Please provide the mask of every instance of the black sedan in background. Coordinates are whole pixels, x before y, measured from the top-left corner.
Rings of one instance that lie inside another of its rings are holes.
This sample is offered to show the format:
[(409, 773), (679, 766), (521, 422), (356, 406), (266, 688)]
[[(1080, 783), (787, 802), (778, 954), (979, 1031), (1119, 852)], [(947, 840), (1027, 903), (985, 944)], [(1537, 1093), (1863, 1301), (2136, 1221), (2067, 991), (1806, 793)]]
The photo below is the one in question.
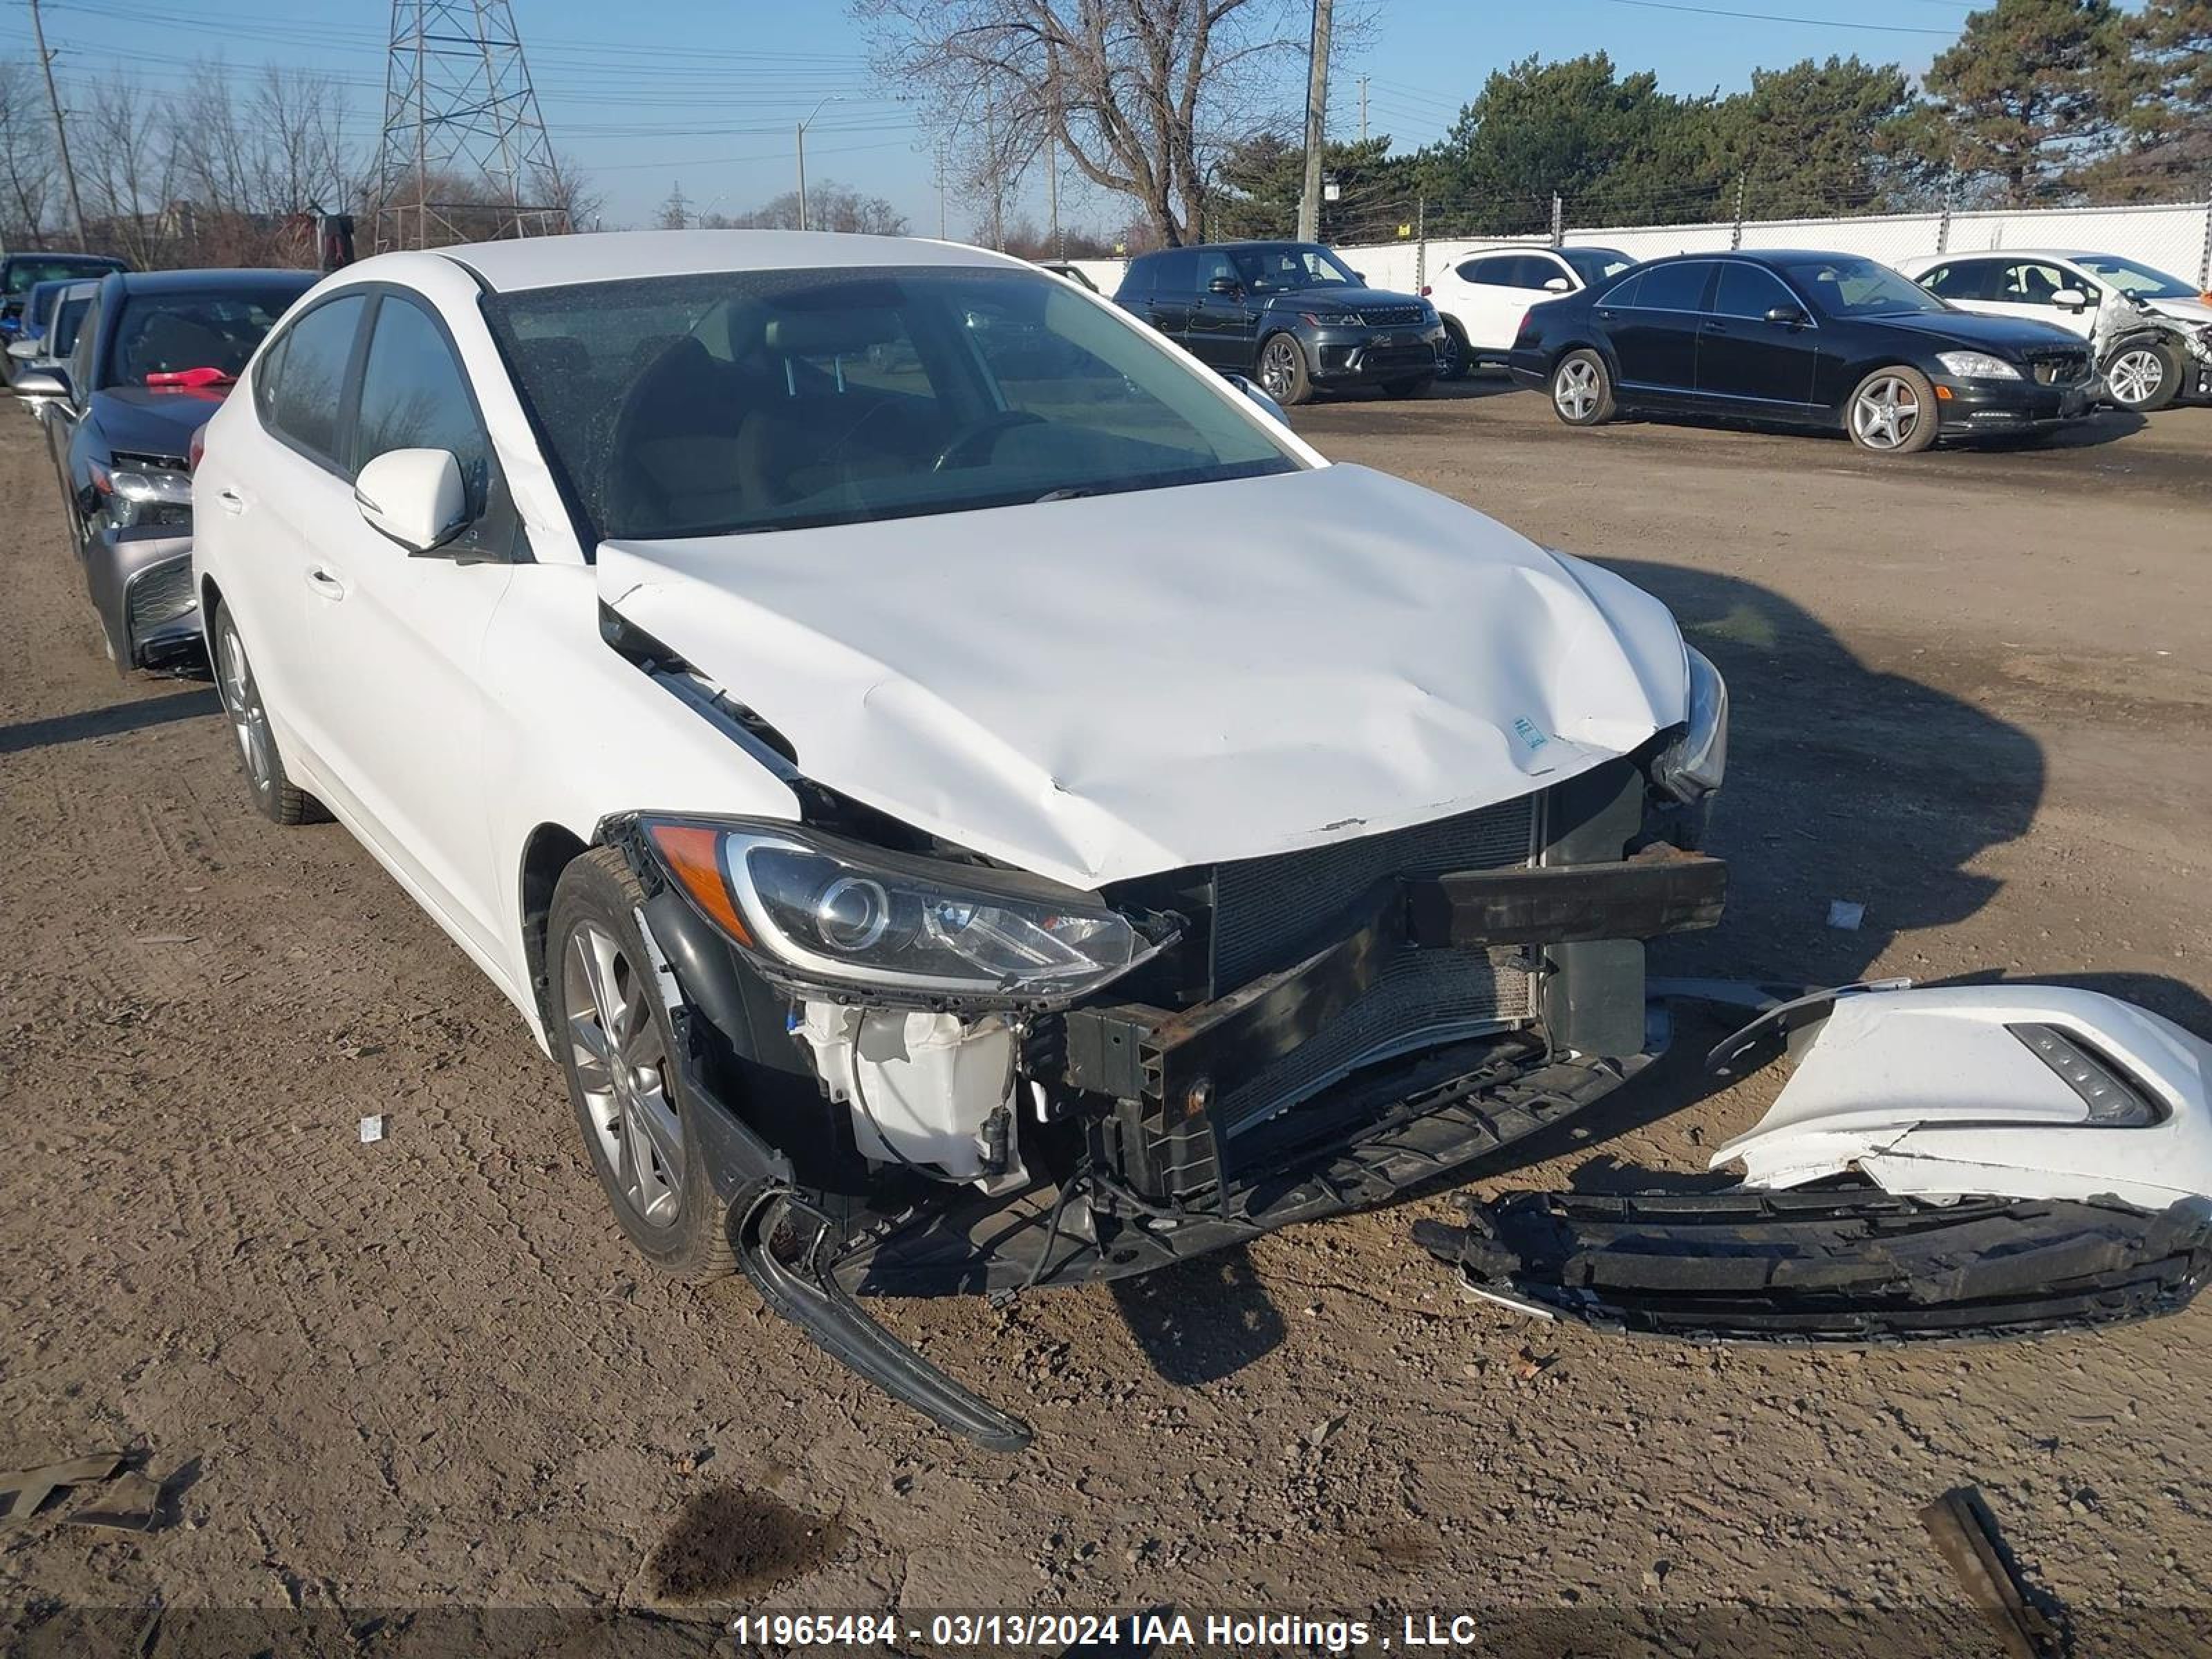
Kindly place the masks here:
[(1509, 360), (1516, 380), (1547, 389), (1556, 414), (1570, 426), (1595, 426), (1622, 410), (1728, 417), (1846, 432), (1862, 447), (1884, 455), (1917, 453), (1941, 438), (2031, 441), (2088, 412), (2095, 387), (2092, 358), (2081, 339), (2045, 322), (1970, 314), (1952, 307), (1886, 266), (1861, 256), (1814, 252), (1766, 251), (1671, 257), (1639, 265), (1613, 282), (1528, 311)]
[(1132, 259), (1115, 297), (1116, 302), (1223, 374), (1251, 377), (1279, 405), (1302, 404), (1316, 390), (1376, 386), (1395, 398), (1417, 395), (1438, 374), (1445, 331), (1435, 307), (1419, 296), (1370, 289), (1364, 277), (1323, 246), (1294, 242), (1246, 242), (1162, 250)]
[(112, 656), (123, 667), (163, 667), (196, 663), (201, 653), (199, 619), (191, 580), (190, 440), (212, 415), (273, 324), (319, 277), (313, 271), (204, 270), (108, 276), (100, 285), (64, 371), (19, 375), (13, 387), (19, 396), (52, 396), (47, 421), (70, 527)]

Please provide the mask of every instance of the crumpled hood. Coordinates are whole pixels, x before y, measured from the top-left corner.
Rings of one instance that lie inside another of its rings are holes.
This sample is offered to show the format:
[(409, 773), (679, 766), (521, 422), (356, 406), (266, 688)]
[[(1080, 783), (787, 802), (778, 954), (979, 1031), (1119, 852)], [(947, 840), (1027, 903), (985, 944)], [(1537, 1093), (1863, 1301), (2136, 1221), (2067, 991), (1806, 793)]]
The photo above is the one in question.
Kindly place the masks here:
[(1606, 571), (1547, 551), (1449, 499), (1364, 468), (1341, 465), (1261, 478), (854, 526), (657, 543), (606, 543), (597, 557), (600, 597), (786, 734), (805, 775), (921, 829), (1037, 873), (1088, 888), (1139, 874), (1302, 848), (1424, 822), (1542, 788), (1630, 750), (1686, 715), (1686, 665), (1679, 630), (1661, 602)]
[(2191, 327), (2201, 327), (2212, 324), (2212, 304), (2201, 298), (2167, 298), (2160, 297), (2140, 301), (2144, 307), (2154, 314), (2166, 318)]
[(229, 388), (155, 388), (120, 386), (97, 391), (92, 400), (97, 423), (111, 450), (185, 459), (192, 433), (212, 419)]

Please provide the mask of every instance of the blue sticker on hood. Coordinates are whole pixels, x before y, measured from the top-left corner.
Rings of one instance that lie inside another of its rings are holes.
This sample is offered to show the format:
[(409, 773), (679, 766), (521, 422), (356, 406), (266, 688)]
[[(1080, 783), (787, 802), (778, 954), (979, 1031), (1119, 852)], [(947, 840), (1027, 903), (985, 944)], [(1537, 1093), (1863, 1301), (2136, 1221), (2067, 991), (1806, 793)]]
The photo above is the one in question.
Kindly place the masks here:
[(1549, 739), (1526, 716), (1515, 720), (1513, 730), (1532, 753), (1540, 750), (1548, 744)]

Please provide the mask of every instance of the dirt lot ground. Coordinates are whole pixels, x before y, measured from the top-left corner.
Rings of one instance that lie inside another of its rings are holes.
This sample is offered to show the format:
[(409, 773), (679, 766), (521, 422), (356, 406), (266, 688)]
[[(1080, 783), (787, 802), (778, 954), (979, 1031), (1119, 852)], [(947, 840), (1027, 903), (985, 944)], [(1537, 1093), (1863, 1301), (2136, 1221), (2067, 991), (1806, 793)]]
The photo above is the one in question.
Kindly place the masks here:
[[(1958, 1607), (1914, 1511), (1949, 1486), (1977, 1484), (2033, 1576), (2092, 1626), (2124, 1610), (2212, 1607), (2212, 1306), (2153, 1326), (2022, 1346), (1820, 1356), (1640, 1345), (1532, 1324), (1463, 1297), (1406, 1234), (1448, 1199), (1290, 1233), (1136, 1291), (885, 1306), (887, 1320), (1038, 1428), (1030, 1453), (997, 1458), (927, 1430), (780, 1328), (740, 1283), (694, 1293), (641, 1270), (564, 1133), (558, 1077), (492, 988), (339, 829), (276, 830), (251, 814), (211, 693), (195, 683), (119, 681), (104, 658), (29, 423), (0, 410), (0, 1466), (131, 1446), (171, 1487), (167, 1522), (145, 1536), (66, 1526), (66, 1504), (0, 1537), (0, 1641), (68, 1649), (67, 1606), (335, 1609), (653, 1607), (697, 1621), (734, 1607), (1174, 1607), (1559, 1613), (1550, 1652), (1592, 1651), (1608, 1612)], [(1839, 981), (1865, 973), (2051, 975), (2122, 991), (2210, 1035), (2212, 409), (2096, 422), (2057, 452), (1867, 461), (1839, 441), (1642, 425), (1570, 433), (1534, 397), (1481, 382), (1419, 404), (1324, 404), (1296, 422), (1333, 457), (1396, 471), (1646, 583), (1672, 604), (1734, 688), (1735, 751), (1718, 830), (1736, 882), (1725, 927), (1662, 954), (1661, 969)], [(1619, 1180), (1618, 1163), (1692, 1169), (1771, 1097), (1771, 1076), (1714, 1094), (1674, 1072), (1624, 1091), (1583, 1133), (1525, 1151), (1480, 1184)], [(1824, 927), (1831, 896), (1866, 904), (1863, 931)], [(389, 1139), (360, 1145), (356, 1119), (388, 1113)]]

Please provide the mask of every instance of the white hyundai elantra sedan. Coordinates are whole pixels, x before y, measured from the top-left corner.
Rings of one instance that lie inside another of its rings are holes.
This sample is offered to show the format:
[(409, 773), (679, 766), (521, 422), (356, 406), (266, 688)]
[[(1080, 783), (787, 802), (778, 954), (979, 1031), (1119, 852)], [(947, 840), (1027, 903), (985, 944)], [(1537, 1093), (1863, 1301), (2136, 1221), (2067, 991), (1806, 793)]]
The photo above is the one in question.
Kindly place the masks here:
[(195, 480), (195, 572), (222, 694), (257, 805), (281, 823), (329, 813), (359, 839), (510, 999), (566, 1075), (583, 1147), (626, 1234), (656, 1263), (695, 1278), (744, 1267), (771, 1304), (876, 1382), (989, 1444), (1019, 1444), (1026, 1431), (886, 1334), (852, 1295), (1002, 1291), (1146, 1272), (1277, 1227), (1382, 1201), (1587, 1104), (1648, 1061), (1643, 941), (1718, 917), (1723, 867), (1693, 849), (1726, 754), (1725, 689), (1655, 599), (1435, 494), (1315, 453), (1254, 398), (1077, 285), (991, 252), (926, 241), (805, 234), (696, 232), (576, 236), (382, 256), (327, 278), (275, 330), (208, 429)]

